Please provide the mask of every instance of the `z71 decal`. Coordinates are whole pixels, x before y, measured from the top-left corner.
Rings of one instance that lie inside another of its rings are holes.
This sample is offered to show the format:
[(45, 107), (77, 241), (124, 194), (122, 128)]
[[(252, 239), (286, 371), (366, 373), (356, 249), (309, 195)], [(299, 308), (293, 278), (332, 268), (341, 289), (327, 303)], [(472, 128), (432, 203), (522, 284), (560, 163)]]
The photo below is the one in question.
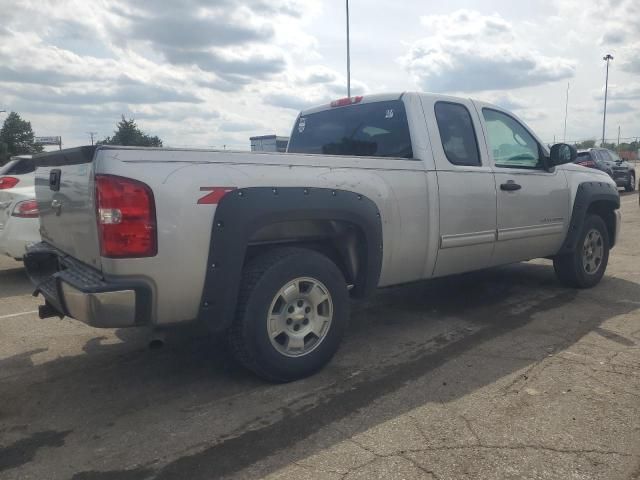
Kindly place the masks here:
[(236, 189), (236, 187), (200, 187), (200, 191), (206, 191), (211, 192), (206, 195), (198, 200), (197, 204), (212, 204), (217, 205), (222, 198), (228, 193)]

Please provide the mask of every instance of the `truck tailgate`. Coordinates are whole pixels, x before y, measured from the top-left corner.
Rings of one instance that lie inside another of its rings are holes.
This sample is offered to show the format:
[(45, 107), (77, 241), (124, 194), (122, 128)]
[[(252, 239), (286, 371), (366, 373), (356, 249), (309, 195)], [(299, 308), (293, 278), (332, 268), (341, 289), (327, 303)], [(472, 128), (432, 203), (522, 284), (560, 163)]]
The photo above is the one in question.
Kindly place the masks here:
[(36, 195), (40, 212), (41, 235), (43, 240), (78, 260), (96, 268), (100, 268), (100, 250), (95, 212), (94, 195), (93, 159), (96, 147), (80, 147), (78, 148), (46, 153), (38, 156), (41, 165), (36, 172)]

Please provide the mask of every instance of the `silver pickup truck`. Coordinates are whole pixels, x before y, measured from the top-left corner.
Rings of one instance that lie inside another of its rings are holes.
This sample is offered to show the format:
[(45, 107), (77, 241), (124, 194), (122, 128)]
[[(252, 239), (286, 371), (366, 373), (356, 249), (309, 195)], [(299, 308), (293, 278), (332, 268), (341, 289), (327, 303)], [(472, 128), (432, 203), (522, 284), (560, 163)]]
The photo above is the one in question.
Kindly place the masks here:
[(543, 257), (551, 258), (560, 281), (578, 288), (593, 287), (602, 278), (620, 226), (619, 196), (615, 183), (604, 173), (574, 164), (576, 149), (561, 143), (549, 149), (519, 118), (499, 107), (468, 99), (421, 93), (405, 93), (346, 98), (301, 112), (294, 124), (287, 154), (119, 147), (85, 147), (44, 154), (35, 179), (43, 242), (31, 248), (24, 262), (37, 291), (47, 300), (40, 310), (41, 316), (66, 315), (97, 327), (149, 327), (158, 329), (183, 322), (202, 321), (213, 331), (226, 333), (231, 349), (243, 365), (270, 381), (288, 381), (311, 374), (327, 363), (337, 350), (349, 315), (349, 297), (362, 298), (382, 287)]

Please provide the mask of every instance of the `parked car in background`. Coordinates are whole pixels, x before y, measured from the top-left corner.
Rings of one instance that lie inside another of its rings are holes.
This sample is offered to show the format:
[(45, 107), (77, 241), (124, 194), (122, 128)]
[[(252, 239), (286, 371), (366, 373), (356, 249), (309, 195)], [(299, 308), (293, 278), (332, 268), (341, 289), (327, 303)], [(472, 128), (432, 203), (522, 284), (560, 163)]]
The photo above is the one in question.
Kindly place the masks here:
[(17, 260), (22, 260), (27, 247), (40, 241), (38, 211), (35, 195), (35, 189), (34, 185), (36, 162), (28, 155), (14, 157), (5, 165), (0, 168), (0, 255), (7, 255)]
[(35, 196), (35, 187), (31, 186), (0, 190), (0, 254), (9, 256), (17, 260), (22, 260), (27, 248), (31, 245), (40, 242), (38, 208)]
[(34, 185), (36, 163), (31, 155), (22, 155), (12, 157), (6, 165), (0, 167), (0, 190), (5, 190), (18, 186), (22, 187)]
[(627, 192), (634, 191), (636, 187), (636, 178), (635, 167), (627, 161), (620, 158), (616, 152), (607, 149), (599, 148), (592, 148), (578, 151), (578, 155), (575, 163), (588, 167), (597, 169), (606, 172), (616, 183), (620, 187), (624, 187)]

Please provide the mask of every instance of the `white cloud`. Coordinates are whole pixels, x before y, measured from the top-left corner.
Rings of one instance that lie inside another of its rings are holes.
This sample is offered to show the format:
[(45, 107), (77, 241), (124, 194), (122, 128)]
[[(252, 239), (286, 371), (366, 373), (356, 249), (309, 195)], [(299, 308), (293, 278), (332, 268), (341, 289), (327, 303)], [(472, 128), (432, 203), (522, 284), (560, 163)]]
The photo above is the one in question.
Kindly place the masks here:
[(414, 77), (419, 87), (427, 91), (440, 92), (469, 92), (526, 87), (572, 77), (576, 68), (574, 62), (566, 58), (545, 56), (528, 46), (526, 41), (519, 37), (511, 24), (498, 15), (483, 15), (474, 11), (460, 10), (448, 15), (435, 15), (422, 17), (421, 21), (427, 31), (428, 37), (413, 42), (408, 51), (399, 61)]
[[(640, 100), (640, 83), (631, 83), (622, 85), (613, 84), (609, 84), (607, 93), (608, 99), (624, 101), (636, 100)], [(600, 100), (604, 99), (604, 86), (603, 88), (593, 92), (593, 99)]]
[[(32, 122), (37, 135), (62, 135), (66, 146), (87, 142), (86, 130), (99, 131), (99, 138), (110, 135), (121, 114), (138, 119), (143, 129), (161, 136), (167, 145), (186, 145), (248, 147), (250, 134), (289, 132), (297, 110), (345, 96), (344, 11), (327, 2), (293, 0), (160, 0), (152, 3), (127, 0), (0, 0), (3, 15), (0, 36), (0, 109), (15, 110)], [(452, 11), (445, 3), (434, 7), (417, 0), (408, 0), (400, 5), (382, 2), (374, 8), (356, 1), (352, 2), (352, 94), (413, 89), (473, 93), (514, 111), (547, 140), (563, 131), (565, 81), (554, 81), (572, 76), (567, 138), (585, 138), (599, 134), (601, 100), (593, 96), (604, 82), (604, 53), (615, 55), (610, 74), (612, 110), (638, 110), (637, 75), (640, 70), (640, 26), (637, 0), (560, 0), (525, 3), (513, 8), (497, 0), (478, 3), (464, 0), (455, 5), (471, 5), (480, 11)], [(616, 116), (624, 131), (640, 134), (640, 116), (631, 112)]]

